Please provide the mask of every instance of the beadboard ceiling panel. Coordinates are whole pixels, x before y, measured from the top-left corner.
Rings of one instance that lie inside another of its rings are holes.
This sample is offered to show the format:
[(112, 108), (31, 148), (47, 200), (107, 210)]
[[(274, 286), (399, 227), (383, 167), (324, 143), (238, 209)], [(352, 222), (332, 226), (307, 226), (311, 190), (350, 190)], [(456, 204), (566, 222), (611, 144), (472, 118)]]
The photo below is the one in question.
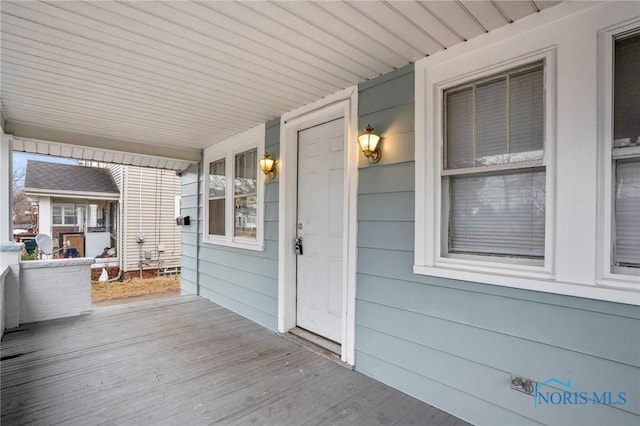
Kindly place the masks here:
[(104, 1), (27, 2), (1, 1), (1, 72), (0, 97), (6, 132), (16, 135), (15, 149), (98, 161), (108, 159), (180, 169), (198, 158), (202, 149), (296, 108), (340, 90), (375, 77), (559, 3), (555, 1), (284, 1), (126, 2)]

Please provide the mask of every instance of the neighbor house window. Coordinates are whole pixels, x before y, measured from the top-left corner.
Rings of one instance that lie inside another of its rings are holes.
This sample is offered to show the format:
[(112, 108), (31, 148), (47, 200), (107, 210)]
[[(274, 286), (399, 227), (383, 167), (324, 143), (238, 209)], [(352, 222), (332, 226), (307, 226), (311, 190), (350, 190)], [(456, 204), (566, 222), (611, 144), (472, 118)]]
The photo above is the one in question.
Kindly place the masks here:
[(444, 91), (443, 164), (441, 174), (442, 190), (443, 232), (446, 236), (442, 249), (447, 256), (492, 256), (498, 261), (506, 259), (543, 259), (545, 254), (546, 173), (544, 163), (544, 62), (537, 62), (453, 87)]
[(75, 206), (72, 204), (66, 205), (53, 205), (52, 210), (52, 224), (61, 226), (76, 225), (78, 221)]
[(264, 188), (263, 176), (258, 173), (258, 160), (264, 151), (264, 124), (242, 134), (205, 149), (205, 176), (207, 200), (204, 241), (209, 243), (258, 250), (263, 250), (263, 227), (262, 223)]
[(633, 275), (640, 275), (640, 77), (640, 31), (635, 31), (614, 37), (613, 110), (613, 140), (611, 152), (613, 191), (612, 258), (612, 272)]

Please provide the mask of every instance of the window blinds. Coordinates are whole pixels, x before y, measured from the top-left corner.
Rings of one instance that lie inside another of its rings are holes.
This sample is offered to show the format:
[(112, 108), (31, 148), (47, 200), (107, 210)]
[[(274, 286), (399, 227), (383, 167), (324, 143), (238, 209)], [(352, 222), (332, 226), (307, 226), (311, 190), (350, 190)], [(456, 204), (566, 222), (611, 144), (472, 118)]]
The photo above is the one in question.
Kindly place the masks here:
[(545, 172), (530, 169), (522, 172), (485, 175), (454, 176), (450, 178), (450, 216), (449, 251), (456, 253), (472, 253), (511, 256), (540, 257), (544, 256), (545, 230)]
[(616, 171), (615, 214), (615, 225), (616, 241), (614, 253), (614, 261), (617, 266), (633, 266), (640, 267), (640, 160), (636, 159), (633, 161), (618, 161)]
[(445, 168), (449, 169), (496, 165), (541, 159), (543, 151), (544, 115), (544, 77), (542, 64), (537, 64), (524, 70), (514, 70), (500, 77), (487, 81), (470, 84), (463, 88), (446, 91), (446, 159)]
[[(545, 239), (545, 207), (546, 173), (542, 164), (531, 169), (531, 162), (524, 167), (517, 164), (527, 161), (542, 160), (544, 141), (544, 81), (543, 62), (533, 64), (452, 89), (445, 93), (446, 132), (445, 139), (445, 170), (458, 169), (458, 173), (449, 177), (449, 226), (448, 233), (449, 253), (458, 253), (538, 258), (544, 257)], [(490, 167), (505, 164), (512, 164), (509, 171), (499, 171)], [(477, 167), (483, 167), (482, 173), (475, 172)]]

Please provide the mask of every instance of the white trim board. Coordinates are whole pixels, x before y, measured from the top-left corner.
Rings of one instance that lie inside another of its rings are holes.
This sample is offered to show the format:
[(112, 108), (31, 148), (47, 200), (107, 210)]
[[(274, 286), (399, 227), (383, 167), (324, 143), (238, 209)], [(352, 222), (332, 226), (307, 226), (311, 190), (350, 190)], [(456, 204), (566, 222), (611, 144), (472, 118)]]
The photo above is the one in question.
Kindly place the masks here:
[[(556, 7), (523, 19), (465, 43), (415, 62), (416, 181), (414, 273), (480, 283), (636, 305), (640, 305), (640, 281), (637, 276), (606, 273), (610, 260), (610, 198), (605, 199), (611, 185), (609, 143), (611, 109), (610, 78), (612, 34), (637, 27), (640, 17), (640, 9), (631, 2), (593, 3), (567, 2)], [(440, 177), (442, 148), (442, 91), (461, 80), (489, 74), (502, 67), (506, 68), (524, 61), (535, 60), (545, 55), (546, 71), (546, 110), (545, 165), (547, 169), (547, 202), (545, 262), (543, 267), (532, 267), (521, 261), (519, 266), (484, 258), (462, 259), (446, 255), (441, 244), (444, 239), (442, 212), (442, 182)]]
[[(264, 251), (264, 214), (265, 178), (264, 174), (258, 170), (256, 177), (257, 190), (256, 195), (257, 204), (256, 221), (256, 239), (235, 237), (234, 232), (234, 206), (233, 202), (225, 202), (225, 216), (231, 220), (225, 221), (225, 235), (218, 236), (209, 234), (209, 208), (208, 197), (209, 189), (208, 172), (210, 162), (224, 158), (226, 162), (225, 173), (229, 176), (233, 175), (235, 168), (235, 155), (253, 148), (257, 149), (257, 161), (261, 159), (265, 151), (265, 133), (266, 125), (262, 123), (242, 133), (208, 147), (204, 150), (203, 159), (203, 166), (201, 178), (204, 186), (203, 201), (202, 242), (206, 244), (225, 246), (257, 251)], [(233, 200), (234, 195), (233, 178), (227, 180), (225, 200)]]
[(358, 175), (357, 162), (357, 127), (358, 123), (357, 108), (357, 86), (353, 86), (310, 104), (285, 114), (281, 117), (280, 142), (279, 229), (278, 278), (278, 331), (284, 333), (296, 326), (296, 257), (293, 246), (296, 234), (297, 208), (297, 145), (298, 131), (316, 125), (335, 119), (345, 117), (345, 156), (344, 227), (347, 231), (344, 236), (343, 249), (343, 304), (341, 361), (353, 365), (355, 361), (355, 302), (356, 280), (356, 216)]

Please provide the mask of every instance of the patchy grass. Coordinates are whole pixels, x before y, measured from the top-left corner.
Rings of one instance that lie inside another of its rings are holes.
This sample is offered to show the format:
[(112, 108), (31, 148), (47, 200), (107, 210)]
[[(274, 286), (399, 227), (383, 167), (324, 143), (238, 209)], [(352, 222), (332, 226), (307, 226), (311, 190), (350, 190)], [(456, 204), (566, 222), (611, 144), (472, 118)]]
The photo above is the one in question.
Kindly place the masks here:
[(172, 276), (170, 277), (165, 277), (142, 279), (136, 279), (126, 280), (122, 282), (92, 282), (92, 302), (94, 303), (109, 300), (126, 298), (154, 294), (179, 294), (180, 286), (180, 276)]

